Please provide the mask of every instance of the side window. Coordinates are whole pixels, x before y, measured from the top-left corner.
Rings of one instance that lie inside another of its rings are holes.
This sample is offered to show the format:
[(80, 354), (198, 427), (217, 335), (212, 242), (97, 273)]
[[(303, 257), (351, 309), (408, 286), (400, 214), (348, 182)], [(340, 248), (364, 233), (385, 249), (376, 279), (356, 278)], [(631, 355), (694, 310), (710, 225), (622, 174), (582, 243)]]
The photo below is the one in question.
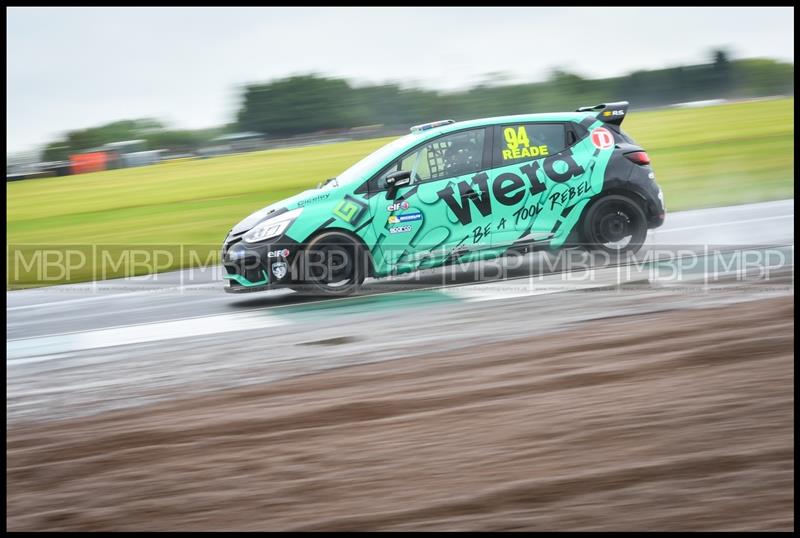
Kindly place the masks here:
[(426, 181), (450, 178), (477, 172), (481, 170), (484, 150), (485, 128), (465, 131), (443, 136), (433, 140), (394, 161), (379, 174), (371, 184), (370, 190), (381, 190), (386, 188), (385, 179), (389, 174), (401, 170), (411, 171), (412, 184)]
[(566, 128), (563, 123), (526, 123), (524, 124), (512, 124), (499, 126), (494, 142), (492, 154), (494, 167), (498, 167), (539, 158), (550, 156), (563, 150), (567, 147)]
[(587, 128), (577, 123), (570, 123), (568, 126), (568, 138), (567, 145), (570, 146), (574, 145), (588, 136), (589, 136), (589, 132)]

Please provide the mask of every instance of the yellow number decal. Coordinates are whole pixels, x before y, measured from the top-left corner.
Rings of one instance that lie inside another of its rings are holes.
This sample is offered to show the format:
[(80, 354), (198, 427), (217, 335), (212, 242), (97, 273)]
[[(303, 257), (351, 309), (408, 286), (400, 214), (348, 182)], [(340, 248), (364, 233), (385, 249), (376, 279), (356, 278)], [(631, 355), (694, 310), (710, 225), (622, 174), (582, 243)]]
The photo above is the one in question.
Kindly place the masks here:
[(511, 150), (518, 146), (517, 135), (513, 127), (508, 128), (504, 129), (504, 136), (508, 146)]
[[(502, 156), (504, 160), (525, 157), (535, 156), (539, 154), (538, 148), (535, 153), (532, 153), (528, 136), (524, 126), (516, 128), (510, 127), (504, 129), (504, 137), (507, 143), (507, 149), (502, 150)], [(519, 146), (523, 146), (520, 151)]]
[(516, 131), (513, 127), (504, 128), (504, 135), (508, 148), (513, 150), (520, 146), (529, 147), (530, 142), (524, 126), (520, 126)]
[(517, 133), (517, 143), (525, 147), (529, 147), (530, 143), (524, 126), (520, 126)]

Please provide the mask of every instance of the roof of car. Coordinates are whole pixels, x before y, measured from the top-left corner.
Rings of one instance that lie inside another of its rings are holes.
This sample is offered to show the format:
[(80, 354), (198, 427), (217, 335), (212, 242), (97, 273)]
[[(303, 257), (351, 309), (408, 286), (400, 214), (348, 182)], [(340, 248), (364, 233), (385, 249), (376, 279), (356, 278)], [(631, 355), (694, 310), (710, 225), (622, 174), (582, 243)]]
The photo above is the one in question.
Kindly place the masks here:
[(462, 121), (458, 121), (437, 127), (412, 133), (418, 135), (419, 140), (430, 138), (442, 134), (467, 128), (508, 123), (563, 121), (579, 121), (587, 117), (594, 117), (597, 115), (589, 112), (561, 112), (559, 113), (544, 113), (512, 115), (484, 118)]

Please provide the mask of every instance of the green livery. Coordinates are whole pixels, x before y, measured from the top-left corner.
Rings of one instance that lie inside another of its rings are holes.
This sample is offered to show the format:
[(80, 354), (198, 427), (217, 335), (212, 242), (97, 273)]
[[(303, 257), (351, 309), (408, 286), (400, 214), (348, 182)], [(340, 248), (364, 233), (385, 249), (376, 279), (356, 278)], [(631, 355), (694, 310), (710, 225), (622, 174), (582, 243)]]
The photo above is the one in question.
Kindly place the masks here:
[[(377, 277), (439, 266), (457, 260), (461, 262), (490, 258), (524, 246), (541, 245), (554, 249), (575, 244), (617, 252), (638, 249), (648, 229), (663, 224), (665, 207), (646, 153), (619, 128), (629, 106), (623, 102), (588, 108), (571, 113), (518, 115), (460, 122), (449, 120), (413, 127), (411, 133), (388, 144), (314, 190), (307, 191), (250, 215), (230, 231), (222, 251), (229, 282), (228, 291), (247, 291), (283, 285), (298, 288), (308, 284), (314, 292), (339, 295), (353, 292), (366, 275)], [(309, 257), (318, 256), (321, 275), (301, 274), (314, 263)], [(599, 205), (605, 209), (593, 208), (591, 224), (586, 222), (587, 209)], [(331, 283), (338, 277), (347, 282), (336, 289)], [(627, 238), (631, 240), (620, 247), (608, 246)]]

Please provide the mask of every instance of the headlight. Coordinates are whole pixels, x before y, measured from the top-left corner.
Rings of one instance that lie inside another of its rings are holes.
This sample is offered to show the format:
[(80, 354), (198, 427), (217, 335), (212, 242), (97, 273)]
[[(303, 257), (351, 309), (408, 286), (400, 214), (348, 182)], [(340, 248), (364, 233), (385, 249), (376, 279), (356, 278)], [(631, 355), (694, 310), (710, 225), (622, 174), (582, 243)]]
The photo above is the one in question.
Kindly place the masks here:
[(253, 243), (261, 241), (281, 235), (288, 227), (302, 212), (302, 207), (283, 214), (274, 219), (269, 219), (257, 225), (247, 232), (243, 237), (243, 241), (249, 243)]

